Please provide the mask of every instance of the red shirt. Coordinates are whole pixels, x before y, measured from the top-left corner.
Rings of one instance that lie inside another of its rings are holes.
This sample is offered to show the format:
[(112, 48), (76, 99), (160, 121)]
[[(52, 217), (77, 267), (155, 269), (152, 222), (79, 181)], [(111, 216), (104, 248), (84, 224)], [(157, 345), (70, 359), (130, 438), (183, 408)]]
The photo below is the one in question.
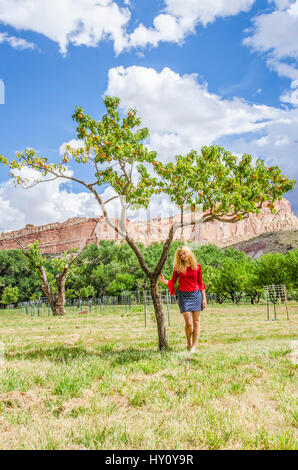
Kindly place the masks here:
[(168, 283), (168, 287), (172, 295), (176, 295), (175, 294), (174, 286), (179, 276), (179, 282), (178, 289), (182, 291), (188, 291), (205, 290), (206, 286), (203, 282), (202, 275), (202, 270), (200, 264), (197, 264), (197, 269), (195, 270), (188, 266), (185, 273), (178, 273), (174, 268), (172, 279)]

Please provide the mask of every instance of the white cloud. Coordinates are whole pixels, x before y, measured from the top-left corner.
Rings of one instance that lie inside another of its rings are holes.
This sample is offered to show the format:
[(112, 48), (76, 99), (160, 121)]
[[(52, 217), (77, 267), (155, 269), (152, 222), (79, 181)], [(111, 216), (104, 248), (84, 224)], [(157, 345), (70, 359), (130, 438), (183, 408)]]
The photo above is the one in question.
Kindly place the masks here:
[(121, 104), (124, 108), (135, 107), (143, 120), (143, 124), (149, 128), (151, 136), (150, 147), (155, 148), (159, 151), (162, 158), (166, 159), (173, 158), (175, 154), (188, 151), (192, 148), (200, 149), (201, 145), (208, 145), (213, 143), (223, 136), (259, 131), (267, 127), (269, 121), (283, 117), (283, 111), (264, 105), (251, 105), (239, 98), (224, 100), (219, 96), (208, 91), (207, 85), (199, 82), (196, 75), (187, 75), (181, 76), (168, 68), (164, 68), (160, 73), (151, 68), (133, 66), (128, 68), (118, 67), (110, 70), (106, 94), (121, 97)]
[[(210, 145), (224, 142), (224, 147), (236, 154), (249, 153), (254, 157), (262, 157), (268, 165), (275, 164), (281, 166), (281, 171), (291, 178), (298, 178), (296, 157), (298, 153), (297, 131), (298, 125), (298, 109), (280, 109), (263, 105), (252, 105), (239, 98), (223, 99), (218, 95), (210, 93), (206, 84), (200, 83), (196, 75), (187, 75), (181, 76), (168, 68), (163, 69), (160, 73), (151, 68), (133, 66), (127, 68), (121, 67), (110, 69), (106, 94), (119, 96), (123, 108), (135, 107), (143, 120), (142, 124), (148, 127), (150, 131), (149, 148), (157, 150), (159, 159), (166, 161), (173, 160), (175, 155), (180, 153), (184, 154), (193, 148), (199, 150), (202, 145)], [(290, 199), (293, 205), (295, 198), (294, 193), (290, 193)]]
[(107, 39), (114, 41), (114, 49), (117, 55), (125, 49), (150, 45), (157, 46), (160, 41), (175, 42), (181, 42), (189, 34), (194, 33), (196, 25), (200, 23), (204, 26), (222, 16), (236, 15), (242, 11), (248, 11), (256, 0), (183, 0), (164, 0), (164, 9), (154, 18), (152, 27), (148, 28), (141, 24), (129, 35), (127, 31), (127, 27), (130, 20), (132, 7), (129, 0), (125, 0), (122, 6), (115, 0), (0, 0), (0, 22), (20, 30), (30, 30), (44, 35), (59, 44), (60, 52), (65, 55), (70, 44), (77, 46), (97, 46), (99, 42)]
[(280, 59), (291, 57), (298, 59), (298, 0), (293, 4), (286, 10), (276, 10), (270, 13), (260, 15), (254, 18), (254, 31), (251, 37), (244, 38), (244, 44), (245, 44), (260, 52), (266, 52), (270, 51), (273, 57)]
[[(19, 187), (15, 187), (14, 182), (11, 180), (0, 184), (0, 204), (1, 208), (0, 219), (0, 232), (10, 230), (21, 228), (27, 224), (39, 225), (54, 222), (61, 222), (71, 217), (82, 216), (94, 216), (99, 214), (98, 206), (92, 196), (85, 192), (77, 193), (72, 193), (70, 185), (62, 185), (62, 180), (49, 181), (45, 183), (38, 184), (32, 188), (26, 189)], [(32, 181), (37, 179), (39, 175), (31, 169), (25, 167), (21, 173), (23, 177)]]
[(271, 57), (269, 57), (266, 62), (268, 67), (272, 70), (276, 72), (279, 76), (286, 77), (294, 81), (298, 79), (298, 69), (293, 65), (288, 64), (284, 62), (280, 62), (280, 61)]
[(111, 39), (114, 43), (114, 48), (117, 54), (122, 50), (125, 39), (124, 29), (130, 18), (130, 13), (127, 7), (120, 8), (114, 0), (21, 0), (0, 0), (0, 21), (19, 30), (30, 30), (45, 35), (50, 39), (58, 43), (62, 54), (66, 54), (69, 44), (77, 45), (96, 46), (101, 40)]
[(147, 45), (157, 46), (160, 41), (173, 42), (180, 43), (189, 34), (193, 33), (197, 24), (200, 23), (204, 26), (213, 21), (218, 17), (236, 15), (242, 11), (248, 11), (256, 0), (183, 0), (165, 0), (165, 5), (164, 12), (156, 16), (153, 21), (153, 27), (147, 28), (141, 23), (130, 36), (126, 47), (144, 47)]
[(201, 1), (193, 0), (185, 0), (182, 2), (179, 0), (165, 0), (166, 6), (166, 11), (172, 15), (181, 18), (186, 22), (191, 23), (199, 22), (204, 25), (215, 20), (219, 16), (225, 16), (236, 15), (242, 11), (247, 11), (251, 8), (255, 1), (256, 0), (199, 0)]
[(287, 9), (290, 5), (293, 0), (268, 0), (270, 4), (271, 3), (274, 3), (278, 9), (282, 10), (283, 9)]
[(65, 153), (66, 147), (67, 145), (76, 150), (80, 149), (80, 148), (84, 147), (84, 145), (83, 140), (77, 139), (73, 139), (69, 141), (62, 144), (59, 149), (59, 154), (62, 155)]
[[(254, 26), (251, 35), (245, 38), (243, 43), (254, 50), (265, 54), (267, 65), (270, 69), (276, 72), (279, 76), (283, 76), (292, 80), (291, 88), (296, 87), (295, 82), (298, 78), (298, 0), (271, 0), (270, 3), (274, 3), (275, 7), (274, 11), (255, 17), (253, 21)], [(296, 92), (287, 91), (283, 93), (281, 97), (281, 101), (297, 105)]]
[[(15, 187), (12, 180), (5, 182), (0, 185), (0, 233), (22, 228), (27, 224), (40, 225), (57, 222), (62, 222), (70, 218), (77, 217), (101, 217), (102, 213), (99, 205), (92, 194), (84, 191), (75, 193), (70, 183), (65, 184), (62, 179), (52, 181), (48, 181), (26, 189), (19, 187)], [(134, 220), (147, 220), (148, 214), (152, 217), (163, 216), (167, 215), (171, 216), (177, 213), (177, 208), (170, 202), (168, 198), (155, 195), (152, 199), (150, 206), (149, 213), (145, 208), (137, 209), (129, 209), (127, 212), (127, 217)], [(117, 198), (107, 204), (110, 218), (119, 218), (121, 211), (120, 201)], [(35, 180), (40, 177), (34, 170), (27, 168), (22, 168), (22, 177), (27, 178), (31, 181)], [(116, 194), (111, 187), (107, 187), (101, 195), (103, 202)], [(72, 170), (68, 170), (69, 175), (73, 174)]]
[[(281, 172), (290, 178), (294, 178), (298, 182), (297, 160), (298, 150), (297, 132), (298, 124), (298, 108), (289, 110), (285, 110), (283, 114), (283, 118), (270, 121), (260, 136), (254, 134), (244, 137), (234, 137), (229, 144), (229, 149), (233, 152), (246, 152), (252, 155), (263, 158), (268, 165), (277, 165), (281, 168)], [(292, 209), (298, 214), (298, 188), (296, 187), (293, 191), (288, 193), (286, 196), (291, 203)]]
[(293, 105), (298, 106), (298, 80), (294, 80), (291, 84), (291, 89), (293, 90), (284, 93), (281, 97), (281, 101), (289, 103)]
[(178, 19), (171, 15), (166, 14), (162, 14), (155, 17), (153, 21), (154, 28), (147, 28), (142, 24), (139, 25), (130, 36), (126, 47), (144, 47), (149, 44), (155, 46), (157, 46), (160, 41), (174, 42), (178, 43), (183, 39), (187, 31), (192, 31), (193, 27), (185, 30), (181, 25)]
[[(180, 153), (184, 154), (192, 148), (199, 150), (202, 145), (210, 145), (225, 140), (224, 147), (236, 154), (249, 153), (254, 157), (260, 156), (266, 160), (267, 164), (278, 164), (289, 178), (297, 175), (296, 156), (298, 152), (297, 136), (298, 118), (298, 109), (278, 109), (273, 107), (249, 104), (238, 98), (227, 100), (209, 92), (207, 84), (199, 83), (197, 75), (187, 75), (181, 76), (167, 67), (160, 72), (150, 68), (133, 66), (128, 68), (118, 67), (110, 70), (106, 94), (120, 96), (123, 108), (135, 107), (150, 131), (149, 147), (158, 151), (158, 157), (164, 161), (173, 160), (174, 156)], [(92, 195), (83, 190), (75, 193), (71, 185), (62, 185), (62, 179), (38, 185), (28, 190), (14, 187), (11, 181), (0, 185), (0, 231), (20, 228), (29, 222), (37, 225), (57, 221), (63, 221), (69, 218), (78, 216), (93, 217), (101, 216), (100, 208)], [(175, 210), (167, 198), (154, 196), (149, 214), (154, 217), (174, 214)], [(136, 211), (129, 211), (127, 215), (130, 218), (147, 219), (147, 212), (143, 209)], [(119, 217), (119, 202), (114, 200), (109, 204), (111, 216)], [(102, 194), (104, 201), (115, 194), (109, 186)], [(66, 143), (79, 148), (81, 142), (74, 139)], [(64, 143), (59, 150), (63, 154)]]
[(9, 44), (12, 48), (21, 50), (28, 49), (33, 49), (36, 47), (35, 44), (24, 39), (13, 36), (9, 36), (7, 33), (0, 33), (0, 44), (5, 43)]

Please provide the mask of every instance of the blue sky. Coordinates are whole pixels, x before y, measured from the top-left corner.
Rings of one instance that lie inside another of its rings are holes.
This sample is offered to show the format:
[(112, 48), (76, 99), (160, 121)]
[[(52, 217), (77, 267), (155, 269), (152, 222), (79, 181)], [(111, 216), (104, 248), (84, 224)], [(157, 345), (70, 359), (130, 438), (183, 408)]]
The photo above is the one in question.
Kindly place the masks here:
[[(205, 145), (219, 144), (238, 154), (245, 152), (264, 159), (269, 164), (278, 164), (286, 176), (297, 179), (298, 123), (298, 0), (152, 0), (148, 1), (132, 0), (0, 0), (0, 77), (5, 86), (5, 103), (0, 105), (0, 153), (12, 158), (16, 151), (31, 147), (55, 162), (61, 158), (61, 145), (76, 139), (75, 128), (71, 116), (76, 105), (82, 106), (87, 113), (99, 119), (104, 111), (102, 97), (106, 94), (119, 95), (124, 110), (131, 106), (136, 107), (151, 135), (148, 145), (157, 151), (164, 161), (172, 160), (175, 154)], [(46, 188), (44, 184), (30, 190), (15, 189), (9, 180), (8, 171), (0, 166), (0, 231), (20, 228), (27, 223), (41, 224), (65, 220), (70, 217), (100, 215), (95, 204), (81, 188), (55, 183)], [(293, 210), (298, 215), (297, 189), (287, 195)]]

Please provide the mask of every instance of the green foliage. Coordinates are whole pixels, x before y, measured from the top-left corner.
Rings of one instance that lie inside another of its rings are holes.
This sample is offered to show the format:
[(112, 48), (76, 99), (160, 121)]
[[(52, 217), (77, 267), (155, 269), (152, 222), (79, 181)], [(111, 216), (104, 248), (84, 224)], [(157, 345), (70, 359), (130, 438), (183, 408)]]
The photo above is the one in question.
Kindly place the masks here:
[(76, 299), (80, 296), (78, 296), (78, 292), (75, 289), (69, 288), (65, 290), (65, 295), (66, 299)]
[(90, 284), (86, 286), (81, 288), (79, 293), (79, 297), (85, 299), (89, 298), (94, 297), (95, 291), (94, 287)]
[(109, 285), (107, 289), (107, 293), (112, 295), (119, 294), (124, 291), (127, 291), (132, 290), (135, 286), (135, 282), (134, 278), (131, 274), (123, 273), (124, 274), (119, 274), (117, 275), (115, 280), (112, 281)]
[(285, 255), (278, 253), (269, 253), (262, 256), (256, 260), (255, 271), (256, 274), (262, 283), (263, 285), (276, 284), (287, 284), (289, 280), (289, 274), (287, 270), (287, 265), (285, 262)]
[(30, 298), (34, 292), (39, 292), (41, 284), (39, 279), (29, 266), (26, 258), (20, 250), (10, 250), (6, 251), (2, 250), (0, 252), (0, 296), (1, 296), (5, 287), (11, 287), (18, 286), (19, 290), (19, 301), (24, 301)]
[[(239, 302), (239, 292), (243, 291), (250, 298), (252, 303), (257, 302), (263, 290), (263, 285), (285, 283), (289, 289), (297, 289), (297, 276), (298, 250), (291, 251), (285, 255), (276, 253), (262, 256), (255, 261), (245, 255), (245, 253), (231, 248), (227, 249), (221, 249), (211, 244), (207, 244), (194, 251), (198, 261), (202, 265), (203, 278), (207, 291), (215, 293), (219, 302), (229, 299), (235, 302)], [(66, 298), (82, 298), (99, 297), (103, 294), (117, 295), (124, 291), (149, 288), (148, 279), (139, 266), (135, 254), (125, 243), (117, 244), (111, 241), (101, 241), (98, 247), (94, 244), (84, 247), (79, 263), (72, 265), (69, 270), (69, 274), (66, 280)], [(1, 295), (4, 288), (18, 286), (20, 301), (38, 298), (43, 295), (40, 289), (40, 284), (33, 270), (29, 268), (25, 256), (19, 251), (0, 251), (0, 283)], [(54, 294), (56, 291), (56, 276), (65, 264), (65, 259), (64, 256), (58, 258), (42, 258), (49, 282)], [(149, 266), (153, 267), (158, 261), (164, 243), (155, 243), (146, 247), (141, 244), (137, 244)], [(181, 241), (173, 241), (163, 271), (166, 279), (171, 279), (173, 272), (173, 260), (176, 249), (181, 245)], [(166, 286), (159, 284), (159, 290), (167, 290)]]
[[(9, 165), (15, 184), (26, 185), (26, 181), (13, 171), (20, 170), (24, 167), (32, 167), (41, 177), (48, 176), (74, 179), (92, 192), (102, 209), (104, 216), (109, 217), (106, 205), (102, 200), (97, 189), (108, 183), (127, 206), (148, 206), (152, 194), (167, 194), (172, 201), (182, 209), (188, 204), (193, 211), (198, 203), (202, 209), (203, 221), (216, 220), (235, 222), (253, 213), (258, 213), (265, 202), (272, 212), (276, 211), (273, 203), (295, 187), (295, 181), (287, 178), (277, 166), (267, 168), (263, 160), (254, 161), (247, 153), (238, 158), (220, 146), (202, 147), (200, 151), (192, 150), (186, 155), (177, 155), (174, 161), (164, 163), (157, 160), (156, 152), (147, 150), (144, 142), (149, 136), (148, 128), (140, 128), (141, 122), (135, 109), (131, 109), (121, 118), (119, 112), (120, 98), (107, 96), (104, 99), (106, 111), (101, 120), (96, 120), (85, 113), (81, 107), (76, 107), (73, 117), (76, 124), (77, 137), (82, 141), (81, 147), (75, 149), (67, 144), (61, 163), (49, 163), (46, 157), (39, 157), (33, 149), (27, 148), (23, 153), (18, 152), (14, 160), (9, 162), (7, 158), (0, 156), (0, 164)], [(135, 253), (130, 253), (131, 247), (122, 243), (119, 247), (108, 243), (86, 248), (84, 255), (90, 262), (84, 266), (73, 267), (68, 275), (67, 288), (77, 291), (89, 285), (94, 286), (96, 296), (110, 289), (115, 290), (116, 277), (124, 272), (134, 277), (136, 287), (148, 287), (149, 280), (138, 265)], [(245, 256), (230, 249), (224, 255), (218, 247), (202, 247), (198, 254), (202, 264), (210, 265), (221, 272), (227, 258), (238, 263), (238, 268), (232, 262), (231, 270), (243, 278), (239, 271)], [(35, 269), (39, 266), (45, 266), (52, 276), (63, 270), (68, 260), (66, 256), (48, 261), (40, 254), (37, 241), (29, 250), (30, 265)], [(151, 271), (155, 269), (163, 248), (161, 244), (155, 243), (148, 249), (136, 243), (144, 258), (144, 263)], [(88, 165), (92, 169), (89, 181), (65, 175), (66, 165), (72, 159), (80, 165)], [(258, 264), (256, 271), (249, 276), (264, 276), (264, 282), (272, 276), (267, 277), (265, 263)], [(169, 255), (163, 269), (166, 275), (171, 275), (173, 250), (170, 246)], [(215, 276), (220, 285), (218, 273), (214, 269), (207, 282), (215, 288)], [(275, 277), (280, 282), (291, 282), (285, 273)], [(138, 177), (132, 178), (133, 168), (137, 170)], [(54, 290), (54, 278), (50, 276), (50, 282)], [(220, 283), (229, 282), (224, 277)]]
[(19, 289), (16, 285), (16, 287), (11, 287), (7, 286), (3, 291), (1, 299), (1, 303), (6, 305), (13, 304), (18, 303)]
[[(128, 241), (129, 245), (137, 256), (139, 263), (151, 284), (153, 279), (156, 283), (167, 256), (172, 241), (174, 228), (179, 228), (177, 222), (169, 232), (162, 256), (154, 266), (154, 273), (149, 269), (136, 244), (123, 229), (126, 208), (140, 206), (147, 208), (153, 194), (163, 193), (168, 195), (171, 201), (181, 207), (181, 222), (183, 218), (183, 206), (188, 203), (194, 212), (196, 203), (202, 205), (202, 222), (215, 220), (235, 222), (253, 213), (258, 213), (265, 201), (273, 214), (275, 211), (274, 202), (295, 187), (295, 181), (287, 179), (277, 166), (267, 168), (263, 160), (258, 159), (254, 164), (251, 155), (244, 154), (240, 159), (219, 146), (202, 147), (200, 152), (192, 150), (185, 156), (181, 155), (175, 156), (175, 161), (164, 164), (158, 161), (156, 153), (145, 148), (144, 142), (149, 136), (148, 128), (140, 128), (141, 121), (135, 109), (130, 109), (126, 116), (120, 119), (118, 110), (120, 98), (105, 96), (104, 101), (107, 113), (98, 121), (87, 115), (81, 107), (76, 107), (73, 117), (77, 124), (77, 136), (82, 142), (81, 147), (75, 149), (67, 144), (61, 163), (49, 163), (47, 159), (39, 157), (33, 149), (28, 148), (23, 152), (17, 152), (15, 159), (10, 162), (0, 155), (0, 163), (10, 167), (12, 179), (16, 185), (28, 185), (28, 181), (19, 175), (23, 167), (33, 168), (40, 175), (34, 183), (41, 183), (48, 174), (52, 178), (62, 178), (75, 181), (91, 192), (98, 203), (107, 222)], [(115, 225), (111, 222), (106, 204), (117, 196), (113, 196), (106, 201), (102, 199), (102, 191), (97, 190), (106, 184), (110, 185), (122, 203), (120, 223)], [(72, 157), (77, 164), (87, 164), (92, 171), (87, 180), (85, 176), (81, 179), (66, 172), (66, 165)], [(38, 254), (38, 246), (33, 246), (30, 253), (32, 266), (44, 261)], [(165, 332), (158, 321), (159, 345), (162, 350), (167, 348)], [(155, 314), (162, 319), (163, 313), (155, 301)], [(112, 285), (113, 290), (120, 287), (121, 282), (118, 286)], [(139, 177), (134, 177), (136, 169)], [(16, 175), (13, 170), (19, 170)]]
[(294, 289), (298, 289), (298, 274), (297, 276), (298, 270), (298, 250), (294, 250), (289, 252), (285, 255), (284, 259), (286, 274), (286, 283), (288, 287)]
[[(202, 207), (204, 221), (212, 220), (233, 221), (241, 220), (250, 213), (258, 213), (265, 202), (272, 212), (275, 212), (274, 202), (295, 187), (295, 181), (287, 178), (277, 166), (267, 168), (263, 160), (259, 159), (255, 162), (250, 155), (244, 154), (238, 158), (223, 148), (215, 145), (209, 147), (203, 146), (200, 151), (192, 150), (186, 155), (175, 155), (175, 162), (164, 163), (157, 160), (156, 152), (147, 150), (144, 142), (149, 136), (149, 129), (140, 127), (141, 121), (135, 109), (129, 109), (128, 114), (121, 118), (118, 111), (120, 98), (105, 96), (104, 101), (106, 112), (101, 120), (96, 120), (85, 113), (81, 107), (76, 107), (72, 117), (76, 123), (77, 138), (82, 142), (81, 147), (75, 149), (66, 144), (61, 163), (49, 163), (46, 157), (39, 157), (33, 149), (26, 149), (23, 153), (18, 152), (14, 160), (10, 162), (5, 157), (0, 157), (0, 163), (10, 167), (12, 176), (16, 185), (26, 185), (26, 180), (13, 172), (28, 166), (39, 172), (41, 176), (51, 176), (72, 179), (87, 187), (95, 196), (106, 216), (104, 205), (96, 188), (108, 183), (119, 196), (123, 196), (127, 205), (147, 207), (153, 194), (163, 193), (168, 195), (173, 203), (181, 207), (188, 204), (194, 210), (196, 203)], [(65, 175), (66, 165), (71, 159), (82, 165), (88, 164), (92, 169), (92, 182)], [(133, 166), (137, 171), (139, 177), (132, 178)]]
[(262, 281), (259, 277), (256, 272), (256, 263), (250, 258), (245, 259), (245, 280), (244, 284), (243, 289), (245, 293), (250, 299), (252, 304), (258, 302), (262, 294), (264, 285)]
[[(82, 148), (74, 149), (69, 145), (65, 145), (65, 152), (60, 163), (49, 163), (47, 158), (38, 156), (33, 149), (27, 149), (23, 152), (17, 152), (15, 159), (10, 162), (4, 157), (0, 158), (0, 164), (8, 165), (12, 171), (11, 175), (17, 185), (25, 185), (29, 182), (24, 178), (14, 174), (13, 170), (19, 170), (23, 167), (29, 166), (35, 169), (41, 176), (52, 175), (62, 177), (66, 169), (65, 165), (72, 159), (79, 164), (93, 166), (92, 187), (101, 186), (109, 183), (118, 195), (125, 196), (127, 202), (131, 204), (139, 204), (146, 207), (156, 187), (157, 178), (150, 177), (144, 164), (151, 164), (156, 157), (156, 152), (147, 150), (143, 142), (149, 135), (148, 128), (140, 128), (141, 120), (134, 109), (130, 109), (125, 117), (121, 118), (118, 111), (120, 99), (112, 97), (105, 97), (104, 102), (107, 111), (101, 120), (96, 120), (86, 114), (81, 107), (76, 107), (72, 117), (77, 125), (77, 137), (82, 141)], [(138, 181), (130, 177), (133, 163), (139, 175)], [(114, 166), (116, 161), (118, 165)]]
[(34, 243), (29, 246), (29, 249), (27, 253), (27, 257), (29, 264), (30, 267), (34, 269), (39, 273), (39, 272), (38, 268), (45, 265), (46, 259), (42, 254), (39, 248), (39, 240), (36, 240)]
[(244, 263), (240, 263), (236, 261), (230, 259), (226, 259), (222, 264), (221, 268), (213, 280), (212, 289), (216, 294), (223, 295), (234, 303), (238, 303), (240, 300), (242, 291), (244, 290), (246, 276), (245, 267)]
[(263, 160), (259, 159), (254, 163), (252, 157), (245, 153), (240, 159), (221, 147), (214, 145), (210, 147), (202, 147), (200, 152), (193, 150), (185, 156), (179, 155), (175, 157), (175, 163), (171, 162), (166, 164), (159, 162), (153, 162), (155, 171), (160, 177), (159, 188), (169, 196), (173, 202), (180, 206), (184, 204), (189, 204), (195, 208), (195, 204), (201, 204), (204, 221), (215, 219), (219, 220), (234, 221), (240, 220), (250, 213), (259, 213), (263, 203), (266, 202), (272, 213), (276, 212), (274, 202), (282, 197), (284, 193), (293, 189), (296, 182), (285, 177), (277, 166), (267, 168)]

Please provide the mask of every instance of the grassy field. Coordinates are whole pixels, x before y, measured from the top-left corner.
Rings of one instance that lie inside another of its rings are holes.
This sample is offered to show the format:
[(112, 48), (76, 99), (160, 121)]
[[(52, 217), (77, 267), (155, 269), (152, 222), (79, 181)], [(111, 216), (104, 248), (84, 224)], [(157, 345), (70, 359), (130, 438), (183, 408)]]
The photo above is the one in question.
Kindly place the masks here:
[(157, 352), (157, 337), (153, 318), (149, 313), (145, 329), (142, 310), (125, 313), (125, 307), (82, 316), (72, 311), (62, 318), (29, 316), (17, 311), (0, 311), (0, 449), (297, 449), (297, 383), (291, 347), (296, 339), (297, 307), (290, 305), (290, 321), (286, 320), (286, 313), (278, 314), (278, 321), (266, 321), (266, 306), (210, 306), (201, 316), (201, 335), (198, 352), (193, 354), (186, 351), (183, 320), (173, 304), (168, 330), (169, 352), (161, 353)]

